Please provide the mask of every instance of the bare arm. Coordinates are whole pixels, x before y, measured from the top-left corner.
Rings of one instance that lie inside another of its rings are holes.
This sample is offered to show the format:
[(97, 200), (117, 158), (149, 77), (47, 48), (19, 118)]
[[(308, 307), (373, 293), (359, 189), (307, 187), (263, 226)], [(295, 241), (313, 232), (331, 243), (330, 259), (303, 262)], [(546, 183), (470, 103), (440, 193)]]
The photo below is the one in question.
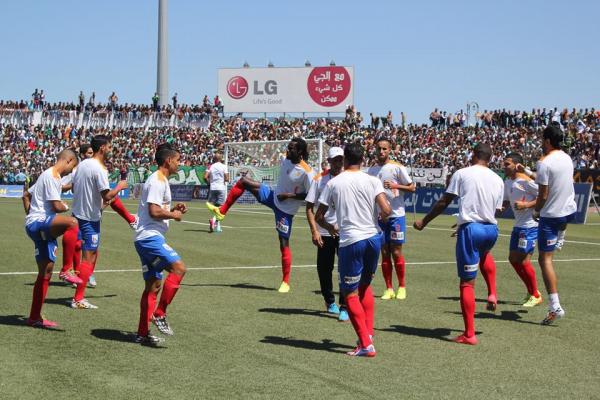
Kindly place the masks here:
[(328, 231), (333, 237), (337, 237), (339, 233), (336, 227), (325, 220), (325, 215), (328, 209), (328, 206), (323, 204), (319, 204), (315, 218), (317, 223), (322, 227)]
[(59, 200), (55, 200), (51, 202), (53, 211), (56, 213), (62, 213), (68, 210), (69, 208), (65, 203)]
[(385, 193), (381, 193), (377, 195), (376, 199), (376, 203), (380, 210), (380, 215), (383, 220), (387, 219), (391, 213), (392, 212), (391, 207), (387, 199), (387, 197)]
[(168, 210), (163, 209), (162, 207), (158, 205), (153, 203), (149, 203), (149, 214), (153, 219), (162, 220), (166, 220), (173, 219), (177, 221), (181, 221), (182, 216), (183, 212), (175, 208)]
[(496, 210), (495, 215), (497, 217), (503, 213), (504, 211), (510, 207), (510, 203), (508, 200), (504, 200), (502, 204), (502, 208)]
[(537, 199), (527, 202), (528, 201), (519, 201), (515, 202), (515, 208), (519, 210), (527, 209), (535, 207), (537, 202)]
[(229, 182), (230, 180), (230, 178), (229, 173), (225, 173), (224, 176), (224, 180), (225, 182)]
[(65, 185), (62, 185), (61, 191), (64, 193), (65, 192), (69, 192), (67, 191), (72, 190), (73, 186), (73, 184), (71, 183)]
[(547, 200), (548, 196), (548, 186), (546, 185), (539, 185), (538, 194), (536, 201), (535, 208), (535, 212), (539, 213), (544, 206)]
[(25, 213), (27, 215), (29, 212), (31, 204), (31, 195), (27, 189), (24, 189), (23, 195), (22, 196), (22, 200)]
[(415, 221), (414, 225), (413, 225), (415, 229), (420, 230), (425, 229), (426, 225), (442, 213), (452, 202), (456, 196), (452, 194), (448, 193), (444, 193), (442, 197), (437, 201), (425, 217), (421, 220)]
[(306, 202), (306, 214), (309, 226), (311, 231), (312, 237), (312, 241), (316, 246), (321, 247), (323, 246), (323, 242), (317, 224), (313, 207), (314, 207), (314, 203)]
[(109, 203), (113, 198), (117, 196), (120, 191), (127, 188), (128, 186), (127, 182), (123, 180), (121, 180), (114, 189), (110, 190), (107, 189), (101, 192), (101, 195), (104, 201), (104, 202)]

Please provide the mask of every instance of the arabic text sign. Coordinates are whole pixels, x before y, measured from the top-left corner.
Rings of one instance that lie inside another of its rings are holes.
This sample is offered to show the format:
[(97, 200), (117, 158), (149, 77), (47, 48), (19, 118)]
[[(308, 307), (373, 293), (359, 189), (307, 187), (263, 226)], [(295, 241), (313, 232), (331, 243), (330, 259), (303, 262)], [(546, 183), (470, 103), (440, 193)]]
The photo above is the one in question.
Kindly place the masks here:
[(408, 168), (409, 173), (411, 174), (412, 178), (415, 183), (419, 183), (423, 185), (428, 184), (435, 184), (446, 185), (447, 170), (444, 168), (413, 168), (412, 171)]
[(344, 112), (347, 106), (353, 103), (353, 92), (354, 72), (353, 67), (331, 66), (324, 67), (282, 68), (252, 68), (218, 69), (218, 93), (224, 104), (225, 112), (247, 112), (251, 113), (260, 112), (278, 113), (289, 112)]

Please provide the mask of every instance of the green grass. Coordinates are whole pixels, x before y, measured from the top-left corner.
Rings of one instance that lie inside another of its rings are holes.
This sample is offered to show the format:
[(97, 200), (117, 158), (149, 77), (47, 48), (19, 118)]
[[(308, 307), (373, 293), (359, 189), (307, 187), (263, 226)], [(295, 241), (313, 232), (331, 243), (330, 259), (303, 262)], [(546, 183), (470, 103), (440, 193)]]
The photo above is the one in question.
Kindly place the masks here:
[[(590, 244), (569, 242), (556, 258), (569, 261), (557, 263), (561, 301), (568, 314), (557, 326), (539, 326), (547, 306), (526, 310), (518, 306), (526, 291), (507, 262), (508, 237), (501, 236), (493, 252), (498, 264), (499, 309), (495, 315), (484, 311), (485, 283), (478, 279), (476, 323), (480, 344), (474, 347), (457, 345), (444, 340), (445, 336), (458, 334), (462, 328), (453, 250), (454, 239), (448, 236), (452, 217), (441, 217), (423, 232), (408, 231), (406, 249), (408, 298), (404, 301), (377, 301), (375, 342), (378, 353), (375, 359), (356, 359), (342, 355), (356, 343), (352, 327), (325, 314), (314, 265), (316, 252), (311, 243), (305, 217), (296, 218), (292, 240), (293, 262), (292, 291), (285, 296), (275, 291), (280, 281), (279, 256), (272, 216), (267, 208), (233, 209), (226, 220), (223, 234), (207, 234), (207, 214), (201, 203), (192, 203), (186, 218), (194, 223), (172, 223), (167, 241), (177, 250), (190, 269), (170, 309), (169, 320), (177, 334), (158, 349), (132, 344), (130, 334), (137, 326), (142, 281), (129, 227), (115, 214), (107, 213), (102, 225), (102, 241), (97, 272), (98, 288), (88, 290), (88, 297), (99, 310), (72, 310), (66, 306), (74, 290), (55, 282), (49, 289), (44, 315), (60, 323), (62, 332), (27, 328), (21, 319), (28, 313), (35, 274), (9, 275), (5, 273), (35, 271), (32, 242), (25, 235), (20, 202), (4, 199), (0, 201), (0, 232), (3, 242), (0, 270), (0, 399), (78, 398), (126, 399), (289, 398), (410, 398), (533, 399), (600, 398), (600, 355), (598, 297), (600, 282), (600, 225), (570, 226), (566, 239)], [(377, 295), (384, 289), (379, 271), (373, 285)], [(510, 233), (511, 221), (501, 221), (502, 234)], [(598, 224), (600, 219), (592, 215), (589, 221)]]

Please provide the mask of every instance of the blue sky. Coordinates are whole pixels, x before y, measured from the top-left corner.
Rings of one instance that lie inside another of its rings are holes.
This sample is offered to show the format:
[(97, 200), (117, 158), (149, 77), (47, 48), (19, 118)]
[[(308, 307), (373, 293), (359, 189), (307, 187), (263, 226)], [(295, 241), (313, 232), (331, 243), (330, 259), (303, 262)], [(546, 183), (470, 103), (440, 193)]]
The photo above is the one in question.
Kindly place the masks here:
[[(252, 66), (265, 66), (271, 59), (276, 66), (301, 66), (307, 58), (315, 65), (327, 65), (333, 59), (339, 65), (353, 65), (355, 69), (355, 104), (363, 114), (405, 111), (410, 121), (425, 121), (433, 106), (453, 112), (464, 107), (467, 101), (477, 101), (481, 108), (507, 107), (514, 109), (557, 106), (596, 107), (600, 105), (599, 1), (594, 1), (390, 1), (260, 1), (211, 1), (169, 0), (169, 91), (178, 93), (182, 102), (199, 102), (205, 93), (213, 98), (217, 88), (217, 67), (240, 67), (246, 59)], [(122, 102), (149, 102), (156, 86), (157, 0), (52, 0), (2, 2), (0, 16), (0, 100), (28, 98), (36, 87), (45, 89), (48, 101), (75, 101), (80, 89), (88, 95), (93, 89), (103, 102), (114, 89)]]

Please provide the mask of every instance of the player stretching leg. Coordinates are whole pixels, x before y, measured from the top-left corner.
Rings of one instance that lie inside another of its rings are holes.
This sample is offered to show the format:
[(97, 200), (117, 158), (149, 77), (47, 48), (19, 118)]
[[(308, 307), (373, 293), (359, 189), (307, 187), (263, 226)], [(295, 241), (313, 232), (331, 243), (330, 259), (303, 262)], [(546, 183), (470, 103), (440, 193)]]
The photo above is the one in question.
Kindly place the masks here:
[(435, 204), (426, 216), (421, 220), (415, 221), (414, 228), (418, 230), (423, 230), (427, 224), (443, 212), (457, 196), (460, 197), (456, 249), (457, 268), (460, 281), (460, 300), (465, 328), (464, 333), (453, 340), (458, 343), (473, 345), (477, 344), (474, 325), (475, 299), (474, 287), (479, 267), (488, 286), (488, 310), (495, 311), (497, 302), (495, 278), (496, 268), (494, 260), (490, 252), (496, 241), (498, 236), (497, 222), (495, 218), (496, 210), (502, 210), (503, 194), (503, 182), (501, 178), (487, 167), (492, 154), (492, 149), (488, 144), (479, 143), (474, 148), (471, 162), (472, 166), (460, 169), (452, 177), (444, 195)]
[(85, 291), (89, 278), (93, 273), (97, 258), (97, 252), (100, 242), (100, 223), (104, 204), (114, 199), (121, 190), (127, 188), (127, 183), (121, 180), (114, 189), (110, 190), (107, 171), (105, 165), (111, 153), (111, 146), (110, 139), (104, 135), (97, 135), (92, 140), (91, 145), (93, 152), (93, 157), (82, 161), (73, 177), (73, 216), (77, 218), (82, 242), (82, 258), (79, 273), (82, 283), (78, 284), (73, 298), (71, 302), (71, 307), (77, 309), (93, 309), (97, 308), (84, 298)]
[[(218, 207), (220, 207), (225, 202), (226, 196), (226, 183), (229, 182), (229, 175), (227, 172), (227, 168), (222, 162), (222, 157), (220, 153), (216, 153), (213, 158), (213, 163), (205, 173), (204, 178), (209, 183), (210, 187), (208, 198), (208, 202)], [(209, 232), (222, 232), (220, 221), (213, 215), (209, 222)]]
[[(338, 315), (338, 320), (343, 322), (349, 319), (345, 304), (344, 297), (340, 290), (339, 309), (336, 304), (333, 289), (332, 275), (334, 267), (334, 262), (339, 246), (339, 237), (333, 236), (325, 229), (317, 225), (314, 212), (314, 207), (328, 182), (333, 178), (341, 173), (343, 166), (343, 149), (339, 147), (330, 147), (328, 155), (328, 161), (330, 165), (330, 169), (321, 173), (314, 178), (309, 191), (306, 197), (306, 212), (307, 218), (311, 231), (313, 244), (317, 247), (317, 270), (320, 284), (321, 292), (326, 304), (327, 312)], [(332, 207), (324, 217), (328, 223), (337, 227), (335, 212)]]
[[(187, 211), (185, 204), (179, 203), (172, 209), (170, 188), (167, 177), (177, 172), (179, 166), (180, 154), (168, 144), (163, 144), (157, 148), (155, 158), (158, 168), (144, 183), (138, 209), (139, 223), (135, 233), (134, 245), (141, 261), (145, 286), (140, 303), (140, 315), (137, 335), (135, 342), (143, 344), (156, 344), (163, 340), (150, 334), (149, 329), (150, 319), (155, 324), (160, 332), (166, 335), (174, 335), (166, 319), (167, 306), (171, 303), (177, 292), (186, 270), (185, 266), (177, 252), (166, 243), (164, 235), (168, 230), (170, 218), (180, 222), (183, 214)], [(164, 284), (158, 306), (156, 306), (157, 295), (161, 287), (163, 269), (169, 272)]]
[(43, 319), (41, 312), (51, 277), (56, 258), (57, 238), (70, 229), (77, 226), (77, 222), (75, 218), (59, 215), (69, 209), (67, 205), (61, 201), (61, 177), (69, 174), (78, 162), (76, 154), (70, 150), (64, 150), (58, 154), (56, 164), (42, 173), (34, 186), (24, 191), (23, 203), (26, 214), (25, 228), (28, 235), (35, 243), (35, 256), (38, 268), (38, 274), (33, 290), (33, 298), (29, 317), (26, 322), (30, 326), (42, 328), (52, 328), (58, 325), (54, 322)]
[[(374, 357), (376, 353), (373, 343), (374, 309), (374, 299), (371, 287), (372, 278), (377, 268), (382, 236), (377, 229), (377, 209), (380, 213), (380, 217), (384, 220), (392, 213), (381, 181), (359, 170), (363, 160), (364, 150), (360, 144), (354, 143), (346, 146), (344, 150), (344, 161), (345, 171), (339, 174), (336, 178), (329, 181), (319, 199), (319, 206), (316, 216), (316, 221), (334, 237), (339, 235), (340, 240), (339, 244), (338, 267), (342, 292), (345, 297), (350, 319), (359, 339), (356, 349), (346, 354), (353, 356)], [(334, 208), (339, 229), (327, 221), (325, 216), (329, 207)]]
[(531, 256), (535, 248), (537, 237), (538, 224), (533, 218), (533, 211), (538, 193), (538, 186), (530, 177), (517, 171), (516, 165), (524, 163), (521, 154), (511, 153), (506, 156), (503, 162), (505, 174), (507, 178), (504, 183), (504, 197), (503, 208), (512, 207), (515, 218), (515, 224), (511, 233), (509, 261), (525, 285), (528, 293), (523, 306), (528, 307), (533, 307), (542, 303), (542, 298), (537, 286), (536, 274), (531, 262)]
[[(78, 227), (67, 231), (63, 236), (63, 266), (59, 274), (59, 278), (64, 281), (76, 285), (82, 280), (76, 275), (72, 274), (72, 270), (78, 272), (81, 259), (81, 241)], [(110, 204), (111, 208), (116, 212), (135, 230), (137, 226), (137, 216), (130, 214), (117, 195)], [(79, 149), (80, 160), (91, 159), (94, 154), (90, 144), (82, 144)], [(76, 171), (76, 167), (72, 173), (62, 179), (62, 192), (72, 190), (72, 184), (73, 176)], [(96, 288), (96, 280), (93, 273), (89, 278), (88, 283), (88, 287)]]
[[(382, 253), (382, 271), (386, 287), (385, 291), (381, 298), (387, 300), (396, 298), (401, 300), (406, 298), (405, 275), (405, 260), (401, 250), (405, 242), (406, 230), (404, 199), (404, 192), (413, 192), (417, 189), (404, 166), (390, 159), (391, 143), (387, 138), (380, 138), (376, 143), (377, 164), (369, 168), (368, 174), (381, 180), (384, 186), (385, 192), (393, 210), (387, 222), (380, 221), (380, 227), (384, 235), (384, 242), (381, 249)], [(397, 293), (394, 292), (392, 280), (392, 271), (394, 267), (399, 283)]]
[(272, 209), (275, 215), (275, 227), (278, 233), (281, 255), (283, 281), (278, 289), (279, 293), (287, 293), (290, 289), (289, 282), (291, 270), (292, 256), (289, 241), (291, 234), (293, 218), (302, 204), (310, 187), (314, 172), (306, 162), (308, 158), (308, 150), (306, 142), (301, 138), (292, 138), (288, 145), (286, 158), (281, 162), (279, 179), (275, 189), (243, 176), (232, 188), (227, 197), (225, 203), (219, 208), (207, 201), (206, 206), (213, 212), (218, 220), (223, 220), (229, 209), (246, 190), (250, 191), (260, 203)]
[(538, 235), (539, 261), (545, 285), (548, 293), (549, 307), (547, 315), (541, 324), (548, 325), (561, 318), (566, 314), (560, 304), (557, 283), (557, 279), (553, 265), (553, 257), (557, 244), (559, 231), (564, 231), (568, 222), (573, 220), (577, 207), (574, 199), (573, 172), (573, 166), (571, 158), (559, 148), (564, 135), (558, 126), (550, 125), (543, 131), (543, 149), (544, 157), (537, 163), (537, 171), (536, 182), (539, 186), (539, 192), (535, 208), (534, 217), (539, 217)]

